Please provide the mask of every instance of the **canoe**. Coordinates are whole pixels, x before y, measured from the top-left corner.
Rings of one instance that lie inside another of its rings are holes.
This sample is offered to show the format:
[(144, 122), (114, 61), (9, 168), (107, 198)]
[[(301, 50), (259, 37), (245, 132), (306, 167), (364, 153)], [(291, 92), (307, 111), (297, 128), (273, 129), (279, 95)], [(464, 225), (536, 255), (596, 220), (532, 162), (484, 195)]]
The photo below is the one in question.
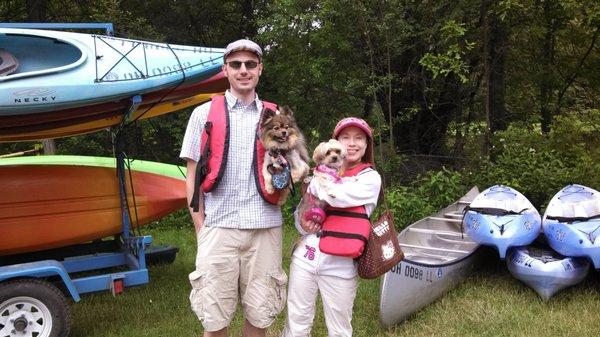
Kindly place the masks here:
[[(14, 129), (12, 133), (0, 134), (0, 142), (28, 141), (52, 138), (57, 138), (84, 134), (101, 130), (109, 127), (118, 125), (122, 120), (123, 116), (115, 116), (81, 123), (69, 126), (45, 129), (39, 131), (19, 132)], [(170, 102), (164, 102), (149, 108), (145, 108), (137, 109), (131, 116), (130, 120), (141, 120), (162, 115), (201, 104), (210, 100), (212, 96), (219, 93), (210, 93), (206, 94), (200, 94), (187, 98)]]
[[(0, 159), (0, 184), (3, 188), (0, 203), (0, 256), (19, 253), (31, 252), (82, 243), (114, 235), (121, 232), (121, 210), (114, 158), (75, 156), (39, 156)], [(174, 165), (135, 160), (130, 162), (131, 172), (131, 182), (126, 171), (128, 198), (132, 227), (138, 227), (160, 218), (186, 206), (185, 182), (181, 168)]]
[(202, 93), (219, 92), (200, 83), (220, 72), (224, 49), (174, 45), (96, 35), (54, 31), (0, 28), (0, 43), (3, 61), (9, 53), (19, 64), (0, 74), (0, 135), (16, 127), (21, 132), (44, 130), (45, 124), (53, 128), (62, 127), (123, 114), (130, 107), (132, 96), (141, 95), (140, 107), (148, 107), (153, 104), (187, 98)]
[(587, 275), (589, 270), (590, 264), (586, 259), (582, 258), (565, 257), (550, 249), (546, 249), (528, 246), (529, 247), (514, 247), (509, 250), (507, 257), (507, 265), (510, 272), (513, 276), (535, 290), (545, 303), (556, 293), (566, 288), (580, 283)]
[(600, 193), (594, 189), (581, 185), (573, 184), (565, 187), (554, 196), (549, 203), (543, 218), (543, 231), (550, 247), (560, 254), (573, 257), (587, 257), (593, 262), (595, 269), (600, 269), (600, 240), (596, 240), (600, 235)]
[(474, 199), (464, 217), (464, 225), (466, 233), (474, 240), (484, 245), (495, 247), (498, 251), (500, 258), (504, 260), (508, 247), (530, 245), (538, 236), (541, 229), (541, 218), (539, 213), (527, 198), (513, 188), (501, 185), (495, 185), (482, 192)]
[(432, 215), (416, 222), (404, 229), (398, 236), (399, 241), (405, 255), (404, 259), (383, 277), (381, 286), (380, 307), (380, 321), (385, 326), (390, 326), (407, 319), (411, 314), (433, 302), (447, 291), (459, 284), (468, 274), (475, 262), (475, 252), (479, 245), (461, 232), (460, 224), (464, 209), (475, 197), (479, 192), (475, 186), (464, 196), (460, 200)]

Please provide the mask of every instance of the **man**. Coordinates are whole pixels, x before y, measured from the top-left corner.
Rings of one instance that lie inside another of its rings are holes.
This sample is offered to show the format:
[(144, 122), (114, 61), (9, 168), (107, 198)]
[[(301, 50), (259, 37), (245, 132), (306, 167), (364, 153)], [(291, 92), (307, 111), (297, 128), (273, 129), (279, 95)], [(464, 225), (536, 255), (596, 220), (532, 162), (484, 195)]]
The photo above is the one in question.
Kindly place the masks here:
[[(256, 132), (263, 106), (270, 103), (260, 101), (255, 90), (263, 69), (261, 47), (249, 40), (239, 40), (229, 44), (225, 51), (222, 69), (230, 84), (225, 96), (197, 107), (192, 114), (185, 135), (180, 157), (187, 161), (187, 176), (186, 180), (188, 201), (199, 206), (197, 212), (190, 208), (197, 236), (198, 249), (196, 260), (196, 269), (189, 277), (193, 288), (190, 295), (192, 308), (202, 323), (205, 336), (227, 336), (227, 329), (234, 315), (239, 295), (244, 315), (244, 336), (265, 336), (266, 329), (281, 311), (285, 303), (285, 287), (287, 277), (281, 267), (282, 215), (279, 207), (264, 200), (255, 181), (257, 172), (254, 166), (255, 146)], [(210, 157), (221, 158), (215, 167), (222, 167), (219, 174), (214, 185), (206, 186), (206, 178), (200, 190), (196, 179), (197, 167), (203, 153), (201, 137), (207, 119), (211, 120), (214, 108), (214, 115), (228, 114), (229, 137), (222, 122), (213, 121), (210, 131)], [(196, 201), (193, 195), (196, 188)]]

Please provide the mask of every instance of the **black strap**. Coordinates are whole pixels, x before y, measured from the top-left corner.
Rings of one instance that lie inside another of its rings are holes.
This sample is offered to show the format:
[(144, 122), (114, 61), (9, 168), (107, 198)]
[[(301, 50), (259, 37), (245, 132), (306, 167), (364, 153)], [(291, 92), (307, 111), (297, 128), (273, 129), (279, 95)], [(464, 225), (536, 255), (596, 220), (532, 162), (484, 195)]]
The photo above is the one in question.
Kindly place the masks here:
[(364, 213), (351, 212), (347, 211), (337, 210), (327, 210), (326, 213), (328, 216), (330, 215), (355, 218), (365, 219), (369, 219), (368, 215)]
[(290, 179), (289, 186), (291, 195), (293, 198), (296, 194), (296, 192), (294, 184), (291, 178), (291, 177), (290, 175)]
[(320, 233), (319, 237), (331, 236), (334, 237), (350, 239), (357, 239), (363, 241), (366, 245), (368, 241), (368, 239), (364, 236), (359, 234), (353, 233), (340, 232), (334, 231), (329, 231), (323, 230), (317, 233)]
[(569, 223), (575, 222), (577, 221), (581, 222), (582, 221), (586, 221), (600, 218), (600, 214), (598, 214), (588, 217), (569, 217), (551, 216), (547, 215), (546, 219), (551, 220), (555, 220), (560, 222)]
[(504, 209), (495, 208), (491, 208), (471, 207), (467, 206), (464, 210), (465, 213), (469, 211), (473, 211), (478, 213), (483, 214), (498, 216), (513, 215), (517, 215), (521, 214), (529, 208), (525, 208), (518, 212), (506, 210)]
[(207, 121), (204, 129), (207, 135), (206, 143), (204, 147), (199, 161), (196, 167), (194, 187), (194, 191), (192, 199), (190, 205), (194, 212), (199, 212), (199, 202), (201, 190), (201, 186), (205, 179), (208, 173), (208, 162), (211, 155), (211, 137), (212, 123), (211, 121)]

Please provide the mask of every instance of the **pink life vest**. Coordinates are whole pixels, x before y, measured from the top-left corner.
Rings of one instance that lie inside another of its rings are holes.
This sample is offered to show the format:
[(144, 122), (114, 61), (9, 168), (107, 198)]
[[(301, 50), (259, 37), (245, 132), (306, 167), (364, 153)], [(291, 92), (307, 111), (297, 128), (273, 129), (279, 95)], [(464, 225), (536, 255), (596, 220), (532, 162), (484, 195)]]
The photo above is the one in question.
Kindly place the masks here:
[[(323, 252), (332, 255), (342, 256), (354, 258), (358, 257), (362, 254), (371, 230), (371, 224), (364, 205), (354, 207), (342, 208), (328, 207), (326, 211), (327, 215), (323, 223), (320, 233), (319, 249)], [(372, 164), (362, 163), (344, 172), (343, 176), (355, 176), (365, 169), (372, 167)]]
[[(193, 196), (190, 205), (195, 213), (199, 210), (199, 205), (200, 185), (203, 193), (207, 193), (213, 190), (219, 183), (224, 173), (227, 162), (228, 156), (230, 133), (230, 128), (229, 113), (224, 95), (217, 95), (212, 98), (211, 104), (206, 122), (201, 137), (201, 147), (202, 151), (200, 159), (197, 165), (195, 179)], [(280, 198), (281, 192), (276, 190), (271, 194), (267, 193), (262, 172), (262, 167), (264, 160), (265, 149), (258, 137), (258, 125), (254, 145), (253, 169), (254, 173), (256, 186), (259, 193), (264, 200), (271, 204), (277, 205)], [(278, 105), (270, 102), (262, 101), (264, 108), (276, 110)]]

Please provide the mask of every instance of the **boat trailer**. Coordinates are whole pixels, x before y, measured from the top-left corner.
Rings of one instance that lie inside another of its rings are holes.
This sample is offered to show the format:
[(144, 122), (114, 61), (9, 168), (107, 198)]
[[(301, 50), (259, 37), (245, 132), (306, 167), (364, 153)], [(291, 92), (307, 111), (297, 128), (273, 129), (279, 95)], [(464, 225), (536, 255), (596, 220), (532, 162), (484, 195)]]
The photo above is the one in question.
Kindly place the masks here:
[[(122, 215), (122, 231), (111, 244), (113, 248), (98, 252), (93, 246), (97, 243), (77, 245), (80, 250), (91, 252), (81, 255), (66, 254), (56, 258), (46, 252), (33, 253), (26, 256), (4, 257), (0, 261), (0, 336), (68, 336), (71, 324), (70, 311), (65, 294), (70, 296), (76, 302), (80, 302), (81, 294), (108, 290), (114, 295), (121, 293), (125, 287), (145, 284), (149, 282), (146, 255), (152, 242), (152, 236), (132, 236), (126, 195), (124, 138), (122, 132), (132, 112), (136, 110), (142, 98), (138, 95), (131, 98), (131, 106), (124, 112), (122, 124), (116, 128), (114, 149), (117, 162), (117, 181), (119, 185)], [(0, 23), (0, 27), (39, 29), (99, 29), (106, 29), (106, 35), (113, 35), (113, 23), (74, 24), (62, 24)], [(157, 253), (169, 255), (172, 259), (177, 251), (177, 247), (164, 250), (159, 248)], [(102, 269), (117, 268), (125, 271), (102, 273)], [(102, 274), (89, 276), (95, 271)], [(78, 272), (88, 276), (77, 276)], [(108, 241), (101, 241), (105, 246)]]

